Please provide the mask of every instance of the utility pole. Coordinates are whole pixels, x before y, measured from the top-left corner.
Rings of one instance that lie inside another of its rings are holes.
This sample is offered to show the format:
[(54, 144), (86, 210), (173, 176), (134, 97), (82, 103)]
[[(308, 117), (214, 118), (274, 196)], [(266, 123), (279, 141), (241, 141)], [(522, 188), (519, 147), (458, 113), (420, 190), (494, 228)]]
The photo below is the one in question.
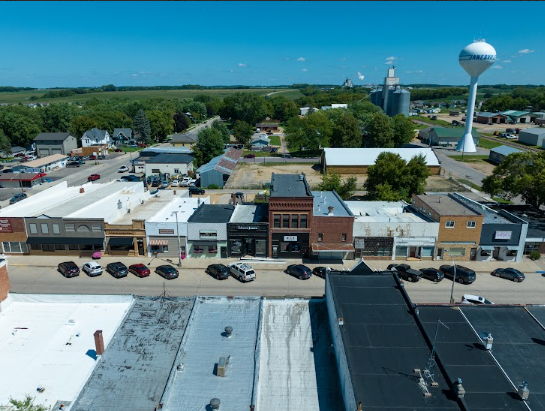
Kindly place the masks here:
[(178, 244), (178, 258), (179, 262), (178, 263), (178, 267), (181, 267), (181, 246), (179, 233), (178, 218), (178, 214), (179, 210), (171, 212), (176, 215), (176, 233)]

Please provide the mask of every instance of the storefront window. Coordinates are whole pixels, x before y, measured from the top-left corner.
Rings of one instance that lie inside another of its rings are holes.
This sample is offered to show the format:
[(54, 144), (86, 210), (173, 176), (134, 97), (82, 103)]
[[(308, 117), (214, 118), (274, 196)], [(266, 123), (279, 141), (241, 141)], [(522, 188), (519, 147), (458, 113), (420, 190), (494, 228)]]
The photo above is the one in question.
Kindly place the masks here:
[(255, 241), (256, 255), (260, 255), (264, 256), (267, 254), (266, 245), (266, 240), (257, 240)]
[(231, 243), (231, 253), (234, 254), (240, 254), (241, 252), (241, 250), (242, 242), (238, 240), (232, 240)]
[(421, 257), (432, 257), (433, 255), (434, 247), (422, 247), (421, 250)]
[(280, 224), (281, 218), (280, 214), (274, 214), (273, 218), (274, 222), (274, 228), (280, 228), (281, 226)]
[(298, 228), (298, 216), (299, 215), (295, 214), (291, 216), (291, 228)]
[(300, 227), (303, 228), (307, 228), (307, 214), (301, 214), (300, 217)]
[(535, 250), (538, 251), (540, 250), (540, 244), (542, 243), (536, 242), (527, 242), (529, 243), (525, 243), (524, 251), (524, 255), (528, 255), (533, 251)]
[(193, 250), (195, 254), (200, 254), (204, 252), (204, 248), (201, 246), (194, 246)]
[(208, 246), (208, 253), (211, 254), (217, 254), (217, 246)]
[(407, 252), (407, 247), (405, 246), (399, 246), (397, 247), (396, 248), (396, 256), (399, 257), (405, 257), (408, 255)]
[(70, 250), (79, 250), (79, 245), (75, 244), (70, 244), (68, 248)]
[(448, 251), (451, 256), (464, 256), (465, 254), (465, 248), (450, 248)]
[(301, 250), (301, 245), (300, 243), (292, 242), (281, 242), (280, 244), (280, 248), (282, 252), (295, 253), (299, 253)]
[(16, 242), (3, 242), (3, 246), (4, 252), (9, 253), (23, 253), (27, 252), (27, 247), (26, 243)]
[(286, 214), (282, 216), (282, 228), (289, 228), (289, 215)]
[(151, 245), (151, 253), (161, 253), (168, 252), (168, 245)]

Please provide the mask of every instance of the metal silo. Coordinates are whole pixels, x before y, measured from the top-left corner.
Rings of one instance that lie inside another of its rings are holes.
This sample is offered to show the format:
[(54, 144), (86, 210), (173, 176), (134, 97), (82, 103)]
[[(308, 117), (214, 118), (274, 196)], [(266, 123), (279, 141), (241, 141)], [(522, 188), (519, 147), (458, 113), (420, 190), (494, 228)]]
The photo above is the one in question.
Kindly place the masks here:
[(397, 89), (399, 90), (394, 91), (392, 95), (392, 101), (393, 99), (391, 110), (389, 115), (394, 116), (398, 114), (402, 114), (407, 117), (409, 113), (410, 105), (410, 92), (406, 90), (402, 89)]
[(370, 92), (370, 101), (374, 104), (378, 106), (382, 106), (382, 91), (379, 89), (375, 89)]

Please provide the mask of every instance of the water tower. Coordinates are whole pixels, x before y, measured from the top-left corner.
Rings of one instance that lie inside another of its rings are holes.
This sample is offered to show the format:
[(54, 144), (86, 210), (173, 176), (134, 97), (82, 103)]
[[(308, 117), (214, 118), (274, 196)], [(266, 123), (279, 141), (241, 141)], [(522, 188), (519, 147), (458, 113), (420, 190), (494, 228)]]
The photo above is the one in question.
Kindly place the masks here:
[(468, 152), (476, 152), (476, 148), (474, 142), (472, 134), (472, 128), (478, 80), (479, 76), (495, 62), (496, 58), (496, 52), (494, 48), (483, 40), (477, 40), (465, 47), (461, 52), (459, 56), (459, 62), (462, 67), (470, 76), (470, 85), (468, 103), (466, 115), (466, 124), (464, 134), (456, 149), (457, 151)]

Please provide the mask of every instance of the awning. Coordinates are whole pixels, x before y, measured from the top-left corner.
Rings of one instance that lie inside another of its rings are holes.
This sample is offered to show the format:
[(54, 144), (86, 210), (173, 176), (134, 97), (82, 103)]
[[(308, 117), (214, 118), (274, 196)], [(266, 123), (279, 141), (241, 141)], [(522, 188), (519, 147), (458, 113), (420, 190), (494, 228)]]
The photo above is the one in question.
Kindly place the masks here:
[(87, 238), (69, 237), (29, 237), (26, 242), (28, 244), (71, 244), (94, 245), (103, 245), (104, 238), (93, 238), (85, 237)]
[(493, 246), (480, 246), (481, 250), (488, 251), (494, 251), (495, 247)]
[(149, 245), (168, 245), (168, 240), (156, 239), (154, 240), (150, 240)]
[(348, 252), (355, 251), (354, 246), (351, 244), (326, 243), (325, 243), (312, 243), (312, 252)]
[(519, 247), (517, 246), (506, 246), (507, 249), (511, 251), (514, 251), (519, 249)]
[(110, 237), (108, 240), (108, 244), (111, 246), (126, 246), (133, 245), (133, 238), (131, 237)]
[(217, 241), (191, 241), (192, 246), (193, 245), (200, 246), (217, 246)]

